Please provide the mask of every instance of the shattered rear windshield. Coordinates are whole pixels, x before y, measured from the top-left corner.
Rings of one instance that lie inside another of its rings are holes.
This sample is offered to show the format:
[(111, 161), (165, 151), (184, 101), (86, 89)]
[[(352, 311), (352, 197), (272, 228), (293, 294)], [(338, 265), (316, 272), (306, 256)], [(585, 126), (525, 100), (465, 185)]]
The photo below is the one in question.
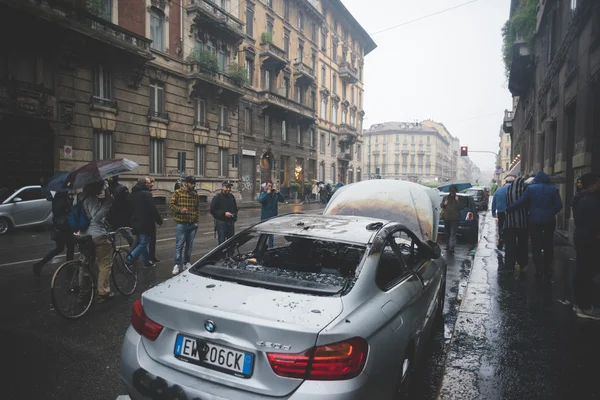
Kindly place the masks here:
[[(284, 291), (296, 291), (327, 295), (331, 295), (349, 291), (355, 283), (357, 276), (357, 269), (364, 255), (365, 247), (349, 244), (320, 240), (315, 238), (283, 235), (271, 235), (251, 230), (240, 235), (193, 269), (192, 273), (249, 285), (272, 288)], [(270, 247), (270, 236), (274, 244)]]

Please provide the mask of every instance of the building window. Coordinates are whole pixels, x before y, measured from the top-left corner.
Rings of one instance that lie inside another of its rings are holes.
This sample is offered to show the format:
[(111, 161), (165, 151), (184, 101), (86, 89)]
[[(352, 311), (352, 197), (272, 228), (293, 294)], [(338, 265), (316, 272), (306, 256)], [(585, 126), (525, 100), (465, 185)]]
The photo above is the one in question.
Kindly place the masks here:
[(222, 130), (228, 130), (229, 126), (228, 110), (226, 106), (222, 105), (218, 107), (220, 108), (219, 120), (219, 129)]
[(337, 62), (337, 43), (332, 35), (332, 45), (331, 49), (332, 51), (332, 59), (335, 61), (333, 62)]
[(164, 14), (158, 10), (152, 8), (150, 12), (151, 14), (150, 34), (151, 44), (151, 48), (160, 51), (164, 51), (164, 46), (163, 42), (164, 34)]
[(271, 34), (272, 36), (274, 29), (274, 21), (271, 19), (270, 18), (267, 22), (267, 32)]
[(347, 109), (345, 108), (343, 108), (342, 113), (342, 122), (340, 123), (344, 124), (347, 124)]
[(253, 116), (252, 109), (248, 107), (246, 108), (245, 109), (245, 122), (244, 120), (245, 133), (249, 135), (253, 135)]
[(509, 156), (509, 150), (507, 147), (506, 152), (506, 156)]
[(264, 121), (265, 127), (264, 125), (265, 130), (265, 134), (268, 139), (272, 138), (272, 128), (269, 115), (265, 115), (264, 117)]
[(355, 111), (352, 109), (350, 112), (350, 126), (354, 127), (355, 125)]
[(336, 175), (336, 169), (335, 164), (332, 164), (330, 168), (330, 175), (331, 173), (330, 179), (335, 182), (336, 180), (337, 182)]
[(325, 86), (326, 86), (326, 67), (324, 66), (323, 65), (321, 69), (322, 81), (322, 85)]
[(195, 174), (198, 176), (205, 176), (206, 154), (206, 146), (202, 145), (196, 145), (195, 148)]
[(321, 48), (325, 53), (327, 49), (327, 35), (323, 30), (321, 33)]
[(218, 58), (219, 68), (222, 73), (226, 70), (227, 60), (227, 50), (226, 45), (223, 45), (219, 47)]
[(338, 108), (337, 104), (332, 104), (332, 112), (331, 119), (333, 124), (337, 124), (338, 122), (337, 116), (338, 112)]
[(198, 125), (205, 126), (206, 124), (206, 104), (204, 100), (202, 99), (197, 99), (196, 102), (196, 124)]
[(304, 28), (304, 17), (303, 13), (299, 11), (298, 14), (298, 27), (302, 32)]
[(270, 70), (266, 69), (264, 70), (263, 89), (268, 90), (272, 89), (271, 88), (271, 74)]
[(294, 89), (296, 94), (296, 102), (303, 104), (302, 103), (302, 91), (299, 85), (297, 84), (296, 84)]
[(337, 75), (335, 74), (333, 74), (332, 81), (332, 91), (333, 93), (337, 93)]
[(317, 40), (318, 35), (317, 30), (318, 29), (316, 24), (314, 23), (312, 23), (311, 30), (311, 37), (312, 41), (316, 42)]
[(358, 94), (358, 105), (361, 110), (362, 108), (362, 92), (359, 91)]
[(289, 21), (290, 17), (290, 1), (292, 0), (283, 0), (284, 4), (284, 18)]
[(316, 71), (316, 55), (313, 51), (311, 58), (311, 67), (315, 73)]
[(315, 132), (314, 127), (310, 127), (312, 128), (309, 128), (309, 146), (312, 148), (316, 147), (315, 144)]
[(251, 7), (246, 7), (246, 34), (251, 37), (253, 37), (254, 36), (253, 31), (254, 13), (254, 9)]
[(344, 83), (342, 83), (342, 98), (345, 99), (347, 98), (347, 85)]
[(284, 36), (284, 48), (283, 48), (286, 58), (289, 58), (289, 51), (290, 39), (289, 34), (286, 33)]
[(327, 116), (326, 115), (327, 103), (324, 97), (323, 99), (322, 97), (321, 102), (321, 111), (320, 115), (321, 119), (326, 120)]
[(163, 174), (164, 170), (164, 140), (160, 139), (150, 138), (150, 157), (149, 168), (150, 174)]
[(319, 137), (320, 142), (319, 144), (320, 152), (321, 154), (325, 154), (326, 150), (325, 134), (324, 133), (320, 133), (320, 139)]
[(287, 127), (286, 120), (282, 120), (282, 141), (287, 142), (288, 140), (287, 131)]
[(111, 99), (111, 77), (109, 72), (101, 65), (97, 65), (94, 70), (94, 90), (93, 92), (94, 96), (103, 99)]
[(354, 104), (354, 86), (352, 86), (351, 89), (351, 95), (350, 95), (351, 97), (350, 98), (351, 104)]
[(247, 72), (248, 85), (253, 86), (254, 68), (254, 59), (250, 58), (246, 58), (245, 63), (245, 65)]
[(359, 163), (362, 159), (362, 146), (363, 145), (359, 144), (357, 146), (357, 161), (359, 161)]
[(324, 182), (325, 180), (325, 165), (323, 164), (319, 164), (319, 174), (318, 178), (319, 180)]
[(112, 0), (103, 0), (102, 5), (102, 17), (108, 21), (112, 21)]
[(297, 143), (298, 145), (302, 145), (303, 140), (302, 135), (302, 133), (300, 125), (297, 125)]
[(112, 133), (111, 131), (94, 131), (93, 141), (93, 148), (94, 160), (104, 160), (113, 158)]
[(273, 0), (267, 0), (267, 5), (272, 8), (273, 8)]
[(336, 138), (331, 138), (331, 150), (330, 154), (333, 156), (337, 155), (336, 154)]
[(310, 105), (312, 110), (315, 110), (316, 108), (316, 92), (313, 90), (311, 90), (311, 94)]
[(300, 41), (299, 43), (298, 52), (298, 61), (301, 62), (303, 61), (304, 57), (304, 42)]
[(155, 81), (151, 81), (149, 86), (150, 90), (150, 109), (155, 115), (164, 113), (164, 84), (160, 82)]
[(224, 148), (219, 148), (219, 165), (218, 176), (223, 177), (229, 176), (228, 175), (228, 149)]

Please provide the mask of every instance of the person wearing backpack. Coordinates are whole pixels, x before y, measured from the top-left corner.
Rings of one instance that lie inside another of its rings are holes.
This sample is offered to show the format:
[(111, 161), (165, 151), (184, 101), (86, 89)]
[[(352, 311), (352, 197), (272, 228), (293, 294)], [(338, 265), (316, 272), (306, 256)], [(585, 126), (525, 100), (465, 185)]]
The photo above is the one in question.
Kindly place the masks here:
[(95, 247), (95, 257), (98, 267), (98, 283), (97, 285), (98, 303), (103, 303), (113, 298), (114, 294), (110, 289), (110, 277), (112, 266), (112, 259), (113, 255), (112, 246), (107, 236), (109, 227), (107, 218), (113, 199), (108, 190), (105, 190), (103, 199), (98, 198), (104, 188), (104, 180), (86, 185), (80, 197), (81, 205), (84, 214), (89, 221), (89, 226), (84, 230), (80, 232), (81, 236), (91, 236), (93, 242)]
[[(113, 198), (113, 201), (109, 211), (107, 219), (110, 226), (111, 230), (115, 231), (119, 228), (130, 226), (131, 212), (128, 201), (129, 189), (124, 185), (119, 183), (117, 176), (108, 179), (109, 185), (109, 189)], [(135, 248), (133, 234), (128, 230), (121, 230), (120, 233), (123, 238), (127, 241), (131, 249)]]
[(56, 245), (55, 249), (51, 250), (44, 258), (33, 265), (33, 274), (39, 283), (42, 267), (53, 258), (63, 252), (66, 246), (67, 251), (66, 260), (69, 261), (74, 259), (74, 248), (73, 233), (69, 225), (68, 218), (72, 205), (72, 199), (67, 192), (57, 192), (53, 198), (51, 198), (52, 204), (53, 222), (51, 239), (55, 241)]

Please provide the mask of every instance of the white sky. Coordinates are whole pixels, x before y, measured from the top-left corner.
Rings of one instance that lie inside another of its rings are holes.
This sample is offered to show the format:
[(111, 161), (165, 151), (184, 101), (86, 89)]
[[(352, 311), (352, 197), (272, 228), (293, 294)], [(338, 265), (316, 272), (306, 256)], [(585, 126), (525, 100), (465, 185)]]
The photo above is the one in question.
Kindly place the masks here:
[[(505, 109), (510, 109), (512, 102), (504, 73), (501, 50), (502, 42), (501, 29), (509, 14), (510, 0), (478, 0), (473, 3), (372, 36), (378, 47), (365, 58), (365, 129), (376, 123), (391, 121), (410, 121), (430, 118), (444, 124), (453, 136), (457, 136), (462, 144), (469, 147), (469, 157), (484, 171), (493, 171), (496, 158), (490, 154), (479, 154), (470, 152), (476, 150), (498, 151), (499, 133)], [(342, 0), (344, 4), (369, 34), (462, 4), (469, 0)]]

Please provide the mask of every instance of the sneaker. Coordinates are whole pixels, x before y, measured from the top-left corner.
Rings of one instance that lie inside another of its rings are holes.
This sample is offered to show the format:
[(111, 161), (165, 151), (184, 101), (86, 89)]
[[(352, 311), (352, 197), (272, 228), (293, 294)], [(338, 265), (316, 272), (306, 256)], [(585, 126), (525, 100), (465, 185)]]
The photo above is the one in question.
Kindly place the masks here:
[(187, 262), (186, 264), (185, 262), (184, 269), (185, 270), (186, 270), (190, 268), (191, 268), (191, 263)]
[(156, 265), (153, 261), (149, 260), (145, 265), (145, 268), (149, 268), (156, 267)]
[(593, 320), (600, 321), (600, 310), (591, 308), (590, 309), (580, 310), (576, 313), (577, 317), (584, 319), (588, 319)]
[(97, 299), (97, 303), (100, 304), (104, 303), (113, 299), (115, 296), (114, 292), (108, 292), (110, 293), (102, 294), (103, 295), (98, 294)]
[(175, 275), (176, 275), (183, 271), (183, 267), (182, 269), (178, 264), (176, 264), (173, 269), (172, 274)]
[(581, 308), (575, 304), (573, 304), (573, 312), (577, 314), (581, 314), (583, 312)]

